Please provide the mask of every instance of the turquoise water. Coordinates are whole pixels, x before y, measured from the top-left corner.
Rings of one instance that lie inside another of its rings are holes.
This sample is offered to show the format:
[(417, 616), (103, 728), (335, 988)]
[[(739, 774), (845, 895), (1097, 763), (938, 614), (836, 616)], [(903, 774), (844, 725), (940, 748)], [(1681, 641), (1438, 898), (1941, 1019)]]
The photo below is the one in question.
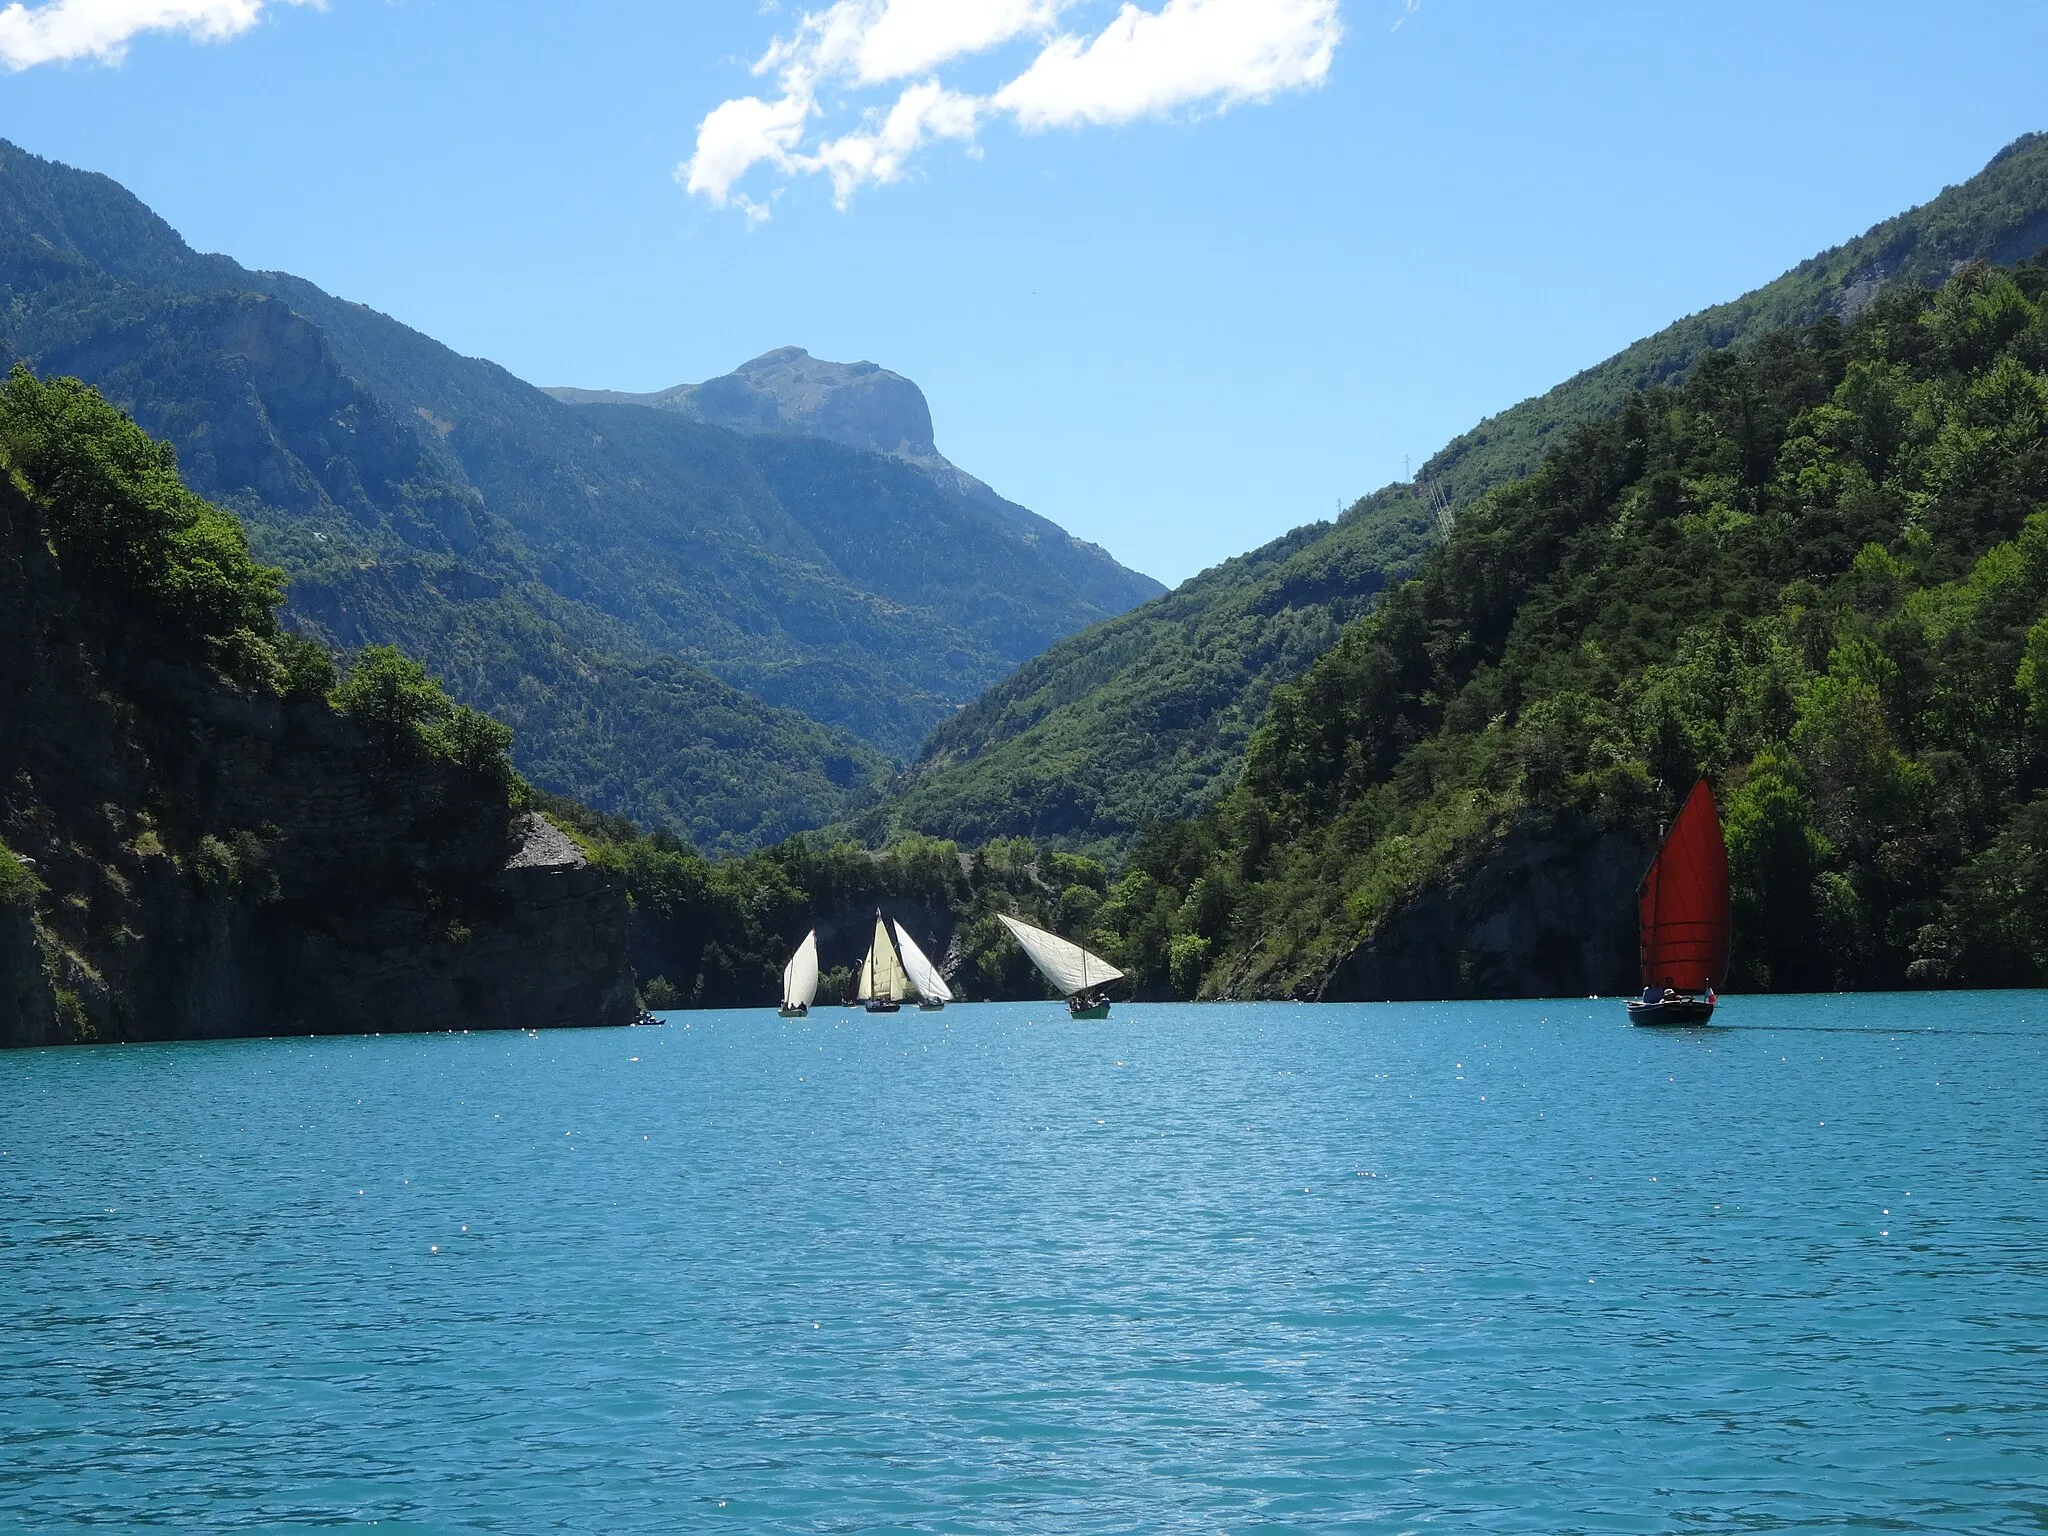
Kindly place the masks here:
[(464, 1531), (2042, 1531), (2048, 1509), (2048, 994), (1730, 1001), (1712, 1032), (1630, 1029), (1617, 1002), (1359, 1007), (1120, 1007), (1108, 1024), (1076, 1025), (1048, 1006), (957, 1007), (933, 1016), (699, 1014), (628, 1032), (260, 1042), (0, 1056), (0, 1529)]

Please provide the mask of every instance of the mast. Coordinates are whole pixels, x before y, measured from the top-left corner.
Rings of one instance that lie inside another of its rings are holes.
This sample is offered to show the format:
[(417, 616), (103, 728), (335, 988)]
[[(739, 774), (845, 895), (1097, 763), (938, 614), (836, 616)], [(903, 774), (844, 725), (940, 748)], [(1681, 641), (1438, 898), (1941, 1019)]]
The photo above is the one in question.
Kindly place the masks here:
[(861, 973), (860, 995), (865, 1000), (883, 1000), (901, 1002), (911, 995), (909, 981), (884, 918), (878, 908), (873, 940)]

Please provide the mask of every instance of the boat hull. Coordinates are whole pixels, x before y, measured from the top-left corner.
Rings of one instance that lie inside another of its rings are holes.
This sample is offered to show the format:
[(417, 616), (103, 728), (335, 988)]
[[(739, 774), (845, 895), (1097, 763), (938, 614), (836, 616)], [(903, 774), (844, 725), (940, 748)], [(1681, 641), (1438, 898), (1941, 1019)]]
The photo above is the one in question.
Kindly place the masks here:
[(808, 1006), (800, 1006), (795, 1008), (783, 1007), (778, 1010), (779, 1016), (783, 1018), (805, 1018), (808, 1014)]
[(1071, 1017), (1077, 1020), (1104, 1020), (1109, 1016), (1110, 1005), (1107, 1001), (1086, 1006), (1070, 1001), (1068, 1006)]
[(1645, 1027), (1696, 1026), (1708, 1024), (1714, 1014), (1716, 1003), (1703, 999), (1681, 998), (1676, 1000), (1653, 1003), (1629, 1002), (1628, 1012), (1631, 1023)]
[(869, 1000), (864, 1003), (865, 1012), (879, 1014), (900, 1012), (900, 1004), (892, 1001), (882, 1000)]
[(946, 1003), (928, 1001), (919, 1003), (919, 1012), (932, 1012), (943, 1011)]

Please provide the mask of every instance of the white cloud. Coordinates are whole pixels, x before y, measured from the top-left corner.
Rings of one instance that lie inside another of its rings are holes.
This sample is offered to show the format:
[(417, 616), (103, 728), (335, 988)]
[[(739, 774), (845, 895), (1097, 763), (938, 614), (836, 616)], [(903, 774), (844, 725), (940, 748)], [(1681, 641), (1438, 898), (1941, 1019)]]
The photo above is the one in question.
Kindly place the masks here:
[(813, 105), (807, 97), (787, 95), (772, 103), (753, 96), (728, 100), (708, 114), (699, 126), (696, 153), (677, 173), (690, 192), (705, 196), (716, 206), (725, 206), (735, 183), (756, 164), (766, 161), (786, 172), (795, 169), (794, 153)]
[(1056, 38), (1024, 73), (994, 94), (994, 106), (1014, 114), (1025, 129), (1127, 122), (1201, 104), (1222, 107), (1267, 99), (1283, 91), (1321, 85), (1327, 77), (1341, 32), (1335, 0), (1168, 0), (1160, 11), (1148, 12), (1126, 3), (1106, 30), (1088, 41), (1069, 35)]
[(933, 139), (973, 140), (982, 104), (975, 98), (947, 90), (934, 80), (908, 88), (879, 123), (824, 144), (814, 156), (805, 157), (800, 168), (822, 170), (831, 178), (837, 204), (844, 208), (856, 188), (865, 183), (886, 184), (900, 179), (909, 157)]
[[(148, 31), (182, 32), (206, 41), (226, 40), (255, 26), (266, 6), (266, 0), (48, 0), (31, 8), (17, 0), (0, 11), (0, 67), (17, 72), (42, 64), (91, 58), (110, 63), (120, 61), (133, 37)], [(286, 0), (294, 4), (316, 3), (320, 0)]]
[(781, 70), (786, 89), (829, 78), (842, 78), (862, 86), (879, 85), (925, 73), (939, 65), (1013, 41), (1027, 33), (1049, 31), (1060, 9), (1074, 0), (840, 0), (822, 12), (806, 13), (793, 37), (774, 43), (755, 70)]
[[(775, 74), (781, 94), (774, 102), (751, 96), (724, 102), (701, 121), (694, 155), (677, 170), (686, 187), (718, 206), (742, 205), (752, 225), (768, 217), (765, 206), (734, 191), (751, 169), (765, 163), (782, 175), (825, 174), (842, 208), (860, 186), (900, 181), (917, 151), (940, 139), (972, 143), (982, 123), (1000, 115), (1030, 130), (1121, 123), (1188, 110), (1221, 109), (1324, 83), (1342, 34), (1337, 0), (1164, 0), (1153, 11), (1126, 2), (1107, 25), (1091, 35), (1060, 29), (1061, 20), (1088, 0), (839, 0), (823, 10), (805, 13), (790, 36), (775, 41), (755, 66), (756, 74)], [(1028, 40), (1037, 45), (1028, 65), (992, 92), (978, 96), (950, 89), (933, 73), (945, 65)], [(921, 76), (890, 104), (862, 107), (859, 126), (806, 149), (803, 140), (812, 119), (829, 115), (821, 100), (828, 89), (854, 93)]]

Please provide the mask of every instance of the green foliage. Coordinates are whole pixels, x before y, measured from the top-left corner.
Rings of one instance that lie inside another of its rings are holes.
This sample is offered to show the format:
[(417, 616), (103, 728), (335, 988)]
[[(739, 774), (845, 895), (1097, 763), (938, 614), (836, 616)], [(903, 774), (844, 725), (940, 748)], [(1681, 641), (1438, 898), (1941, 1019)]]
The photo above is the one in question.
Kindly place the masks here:
[(508, 727), (451, 699), (421, 664), (389, 646), (365, 647), (331, 695), (335, 708), (362, 728), (375, 751), (390, 765), (429, 762), (445, 763), (475, 781), (509, 792), (516, 779), (508, 754), (513, 734)]
[(338, 683), (338, 674), (331, 652), (319, 642), (297, 633), (283, 632), (277, 638), (275, 646), (281, 677), (280, 693), (287, 699), (296, 702), (326, 700)]
[(0, 844), (0, 909), (32, 909), (44, 888), (23, 860), (4, 844)]
[(2038, 987), (2048, 983), (2048, 796), (2041, 796), (2018, 809), (1991, 845), (1954, 872), (1939, 914), (1916, 936), (1911, 974), (1917, 979), (1941, 981), (1965, 980), (1998, 985)]
[(2048, 269), (1971, 266), (1937, 292), (1881, 295), (1848, 324), (1828, 319), (1702, 359), (1682, 385), (1632, 396), (1611, 420), (1575, 430), (1534, 474), (1479, 499), (1417, 576), (1351, 627), (1298, 682), (1277, 688), (1237, 787), (1203, 820), (1140, 841), (1132, 860), (1157, 889), (1120, 882), (1098, 914), (1150, 976), (1185, 992), (1311, 994), (1391, 911), (1486, 858), (1511, 827), (1559, 822), (1651, 832), (1701, 773), (1721, 788), (1736, 903), (1736, 983), (1783, 988), (1898, 985), (1910, 978), (2009, 983), (2040, 975), (2048, 751), (2048, 336)]
[(1277, 683), (1301, 673), (1334, 642), (1346, 621), (1366, 611), (1384, 588), (1410, 570), (1433, 539), (1431, 519), (1408, 487), (1363, 501), (1336, 524), (1315, 524), (1199, 575), (1174, 592), (1055, 645), (940, 726), (885, 806), (852, 823), (853, 830), (874, 841), (908, 828), (972, 841), (1020, 835), (1116, 857), (1142, 828), (1205, 811), (1234, 781), (1245, 744)]
[(54, 992), (59, 1036), (67, 1044), (89, 1044), (99, 1039), (99, 1033), (79, 993), (74, 989), (59, 987)]
[(277, 666), (275, 608), (282, 599), (282, 574), (252, 560), (243, 527), (232, 515), (192, 494), (180, 480), (175, 454), (77, 379), (40, 380), (18, 363), (0, 389), (0, 459), (43, 516), (53, 551), (67, 572), (110, 598), (125, 612), (149, 619), (182, 639), (209, 646), (241, 680), (269, 683)]

